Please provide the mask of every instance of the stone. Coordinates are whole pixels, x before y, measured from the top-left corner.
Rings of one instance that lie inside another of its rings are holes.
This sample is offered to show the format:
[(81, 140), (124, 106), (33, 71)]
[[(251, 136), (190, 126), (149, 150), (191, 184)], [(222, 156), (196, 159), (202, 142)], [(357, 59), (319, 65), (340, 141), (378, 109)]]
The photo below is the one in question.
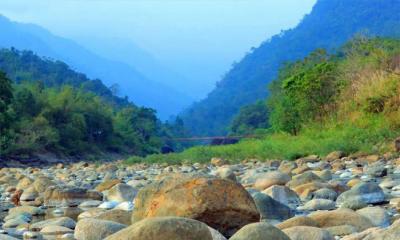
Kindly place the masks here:
[(95, 190), (99, 192), (102, 192), (108, 190), (117, 184), (121, 183), (121, 180), (117, 179), (110, 179), (112, 180), (108, 180), (103, 182), (96, 186)]
[(20, 197), (20, 201), (33, 201), (38, 197), (38, 193), (35, 189), (34, 187), (29, 187), (28, 189), (24, 190), (21, 196)]
[(285, 205), (275, 200), (268, 195), (265, 194), (260, 192), (255, 192), (251, 194), (256, 204), (257, 208), (261, 215), (261, 220), (280, 220), (280, 221), (288, 219), (294, 216), (296, 214), (295, 213), (292, 209)]
[(131, 202), (123, 202), (119, 204), (114, 208), (117, 209), (118, 209), (126, 211), (132, 211), (134, 208), (134, 204)]
[(228, 179), (233, 181), (237, 181), (236, 175), (235, 175), (233, 170), (231, 168), (227, 167), (221, 167), (216, 170), (215, 175), (216, 176), (223, 179)]
[(306, 226), (294, 226), (296, 227), (287, 228), (282, 231), (292, 240), (334, 240), (334, 237), (326, 230), (314, 227)]
[(400, 137), (398, 138), (394, 141), (395, 151), (400, 152)]
[(283, 229), (289, 228), (297, 226), (303, 226), (318, 227), (318, 223), (311, 218), (306, 216), (296, 216), (276, 225), (276, 227), (282, 230)]
[(140, 190), (135, 200), (135, 210), (132, 216), (133, 223), (149, 217), (174, 216), (186, 217), (198, 220), (207, 224), (220, 232), (225, 236), (230, 236), (236, 231), (245, 225), (252, 222), (256, 222), (260, 220), (260, 215), (252, 198), (248, 192), (239, 184), (230, 180), (215, 178), (207, 176), (195, 176), (183, 174), (173, 174), (165, 177), (161, 180), (153, 183)]
[(291, 178), (288, 174), (277, 171), (271, 171), (258, 176), (257, 179), (254, 184), (254, 188), (258, 189), (259, 190), (264, 190), (274, 185), (284, 185), (291, 180)]
[(356, 211), (356, 212), (365, 217), (369, 219), (376, 227), (380, 227), (384, 228), (389, 226), (390, 224), (390, 217), (386, 210), (384, 208), (378, 207), (367, 207)]
[(23, 235), (23, 240), (42, 240), (44, 239), (42, 234), (38, 232), (28, 231), (24, 231), (22, 237)]
[(326, 199), (330, 200), (335, 201), (338, 195), (334, 190), (327, 188), (323, 188), (318, 190), (314, 192), (313, 193), (313, 199)]
[(350, 235), (357, 232), (357, 230), (354, 226), (350, 225), (342, 225), (338, 226), (334, 226), (325, 228), (325, 230), (326, 230), (332, 234), (330, 235), (337, 236), (345, 236)]
[(386, 230), (370, 231), (370, 234), (366, 234), (368, 235), (362, 240), (396, 240), (400, 239), (400, 220), (397, 220), (388, 228)]
[(1, 234), (0, 232), (0, 240), (20, 240), (17, 238), (15, 238), (5, 234)]
[(157, 217), (153, 218), (147, 218), (135, 223), (127, 228), (120, 231), (106, 238), (106, 240), (178, 240), (213, 240), (211, 233), (207, 225), (201, 222), (192, 219), (177, 217)]
[(337, 226), (346, 225), (351, 225), (355, 227), (358, 231), (362, 231), (369, 228), (374, 227), (373, 223), (367, 218), (349, 209), (339, 209), (331, 211), (318, 211), (313, 213), (308, 216), (317, 222), (319, 227), (322, 228)]
[(212, 240), (227, 240), (221, 233), (214, 229), (210, 227), (208, 227), (209, 230), (211, 234), (212, 238)]
[(41, 176), (43, 177), (40, 177), (36, 178), (34, 182), (33, 181), (33, 186), (36, 191), (40, 193), (44, 193), (48, 188), (55, 185), (55, 184), (50, 178)]
[(106, 220), (121, 223), (121, 224), (130, 225), (131, 223), (131, 217), (132, 213), (130, 212), (118, 209), (113, 209), (99, 214), (94, 218), (104, 220)]
[(350, 202), (360, 200), (368, 204), (380, 203), (384, 201), (385, 200), (385, 196), (381, 188), (375, 183), (365, 183), (363, 182), (358, 184), (349, 190), (341, 194), (337, 199), (337, 203), (340, 204), (346, 202)]
[(217, 166), (222, 166), (228, 164), (228, 161), (225, 160), (221, 158), (212, 158), (210, 162), (212, 165)]
[(53, 218), (46, 220), (34, 223), (29, 227), (30, 230), (35, 231), (40, 231), (45, 227), (49, 225), (67, 227), (65, 228), (74, 229), (76, 225), (76, 222), (72, 219), (68, 217), (60, 217), (58, 218)]
[(85, 189), (79, 188), (65, 188), (51, 187), (45, 191), (44, 196), (44, 204), (47, 206), (54, 207), (61, 206), (65, 205), (71, 207), (77, 206), (82, 203), (89, 200), (102, 200), (103, 198), (102, 194), (98, 192), (94, 191), (89, 191)]
[(41, 231), (40, 229), (40, 233), (46, 236), (47, 235), (54, 236), (58, 235), (62, 235), (70, 233), (74, 233), (74, 230), (61, 226), (53, 225), (49, 225), (44, 227), (43, 227)]
[(344, 152), (340, 151), (336, 151), (329, 153), (325, 158), (325, 160), (330, 161), (331, 161), (335, 160), (340, 159), (346, 156), (346, 154)]
[(7, 221), (3, 224), (3, 228), (15, 228), (20, 225), (27, 224), (27, 222), (22, 219), (18, 218), (14, 218), (16, 219), (11, 219)]
[(33, 183), (32, 179), (25, 177), (21, 179), (20, 179), (16, 187), (17, 190), (23, 190), (29, 188), (32, 184)]
[(101, 203), (102, 205), (102, 201), (96, 200), (88, 200), (90, 201), (85, 201), (80, 204), (79, 207), (82, 208), (89, 208), (98, 207)]
[(24, 213), (28, 213), (34, 216), (44, 215), (45, 213), (46, 212), (42, 209), (37, 207), (31, 206), (20, 206), (18, 207), (12, 208), (9, 210), (9, 214)]
[(121, 203), (122, 202), (127, 202), (125, 201), (131, 202), (136, 197), (138, 190), (129, 185), (120, 183), (118, 184), (117, 184), (110, 189), (109, 190), (107, 194), (107, 198), (109, 201), (113, 201)]
[(279, 229), (267, 223), (261, 222), (263, 223), (254, 223), (247, 225), (242, 228), (232, 236), (229, 240), (270, 240), (268, 239), (275, 240), (291, 240), (286, 234)]
[(300, 204), (300, 199), (296, 192), (285, 186), (274, 185), (263, 191), (263, 192), (271, 197), (275, 200), (281, 203), (290, 207), (294, 208)]
[(310, 171), (294, 176), (291, 181), (290, 180), (287, 184), (288, 187), (293, 188), (294, 188), (301, 185), (313, 182), (320, 182), (323, 180), (317, 176), (317, 175)]
[(307, 211), (326, 210), (332, 210), (336, 208), (336, 204), (332, 200), (324, 199), (314, 199), (310, 201), (309, 201), (303, 206), (299, 207), (298, 210)]
[(119, 202), (115, 201), (106, 201), (108, 202), (104, 202), (97, 207), (101, 209), (105, 209), (107, 210), (115, 208), (117, 205), (118, 207)]
[(77, 240), (102, 240), (111, 235), (127, 227), (125, 225), (111, 221), (88, 218), (86, 218), (79, 221), (78, 222), (76, 226), (74, 235)]

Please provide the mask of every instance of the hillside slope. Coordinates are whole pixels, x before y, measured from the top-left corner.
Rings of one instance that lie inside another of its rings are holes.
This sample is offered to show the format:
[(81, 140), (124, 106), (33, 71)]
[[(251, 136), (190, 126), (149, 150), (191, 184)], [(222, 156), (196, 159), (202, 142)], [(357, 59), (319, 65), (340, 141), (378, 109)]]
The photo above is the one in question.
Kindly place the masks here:
[(226, 133), (227, 127), (230, 123), (232, 118), (242, 106), (252, 103), (267, 96), (267, 84), (277, 77), (278, 70), (284, 62), (303, 58), (316, 48), (335, 49), (358, 33), (364, 33), (376, 36), (400, 36), (400, 0), (394, 0), (319, 0), (309, 15), (305, 16), (299, 25), (293, 29), (285, 31), (264, 42), (259, 47), (254, 49), (230, 70), (213, 91), (209, 94), (207, 98), (195, 104), (181, 114), (185, 124), (193, 134), (200, 135)]
[(160, 117), (164, 119), (168, 118), (171, 114), (175, 114), (180, 111), (191, 102), (190, 98), (169, 87), (145, 77), (141, 73), (131, 66), (125, 63), (110, 60), (100, 57), (76, 43), (70, 40), (59, 37), (36, 25), (13, 22), (0, 15), (0, 28), (3, 32), (0, 36), (0, 47), (7, 48), (14, 47), (20, 50), (31, 50), (40, 56), (44, 56), (63, 61), (78, 71), (86, 74), (91, 78), (99, 78), (108, 86), (117, 83), (120, 87), (120, 96), (129, 96), (129, 99), (140, 105), (151, 107), (157, 110)]

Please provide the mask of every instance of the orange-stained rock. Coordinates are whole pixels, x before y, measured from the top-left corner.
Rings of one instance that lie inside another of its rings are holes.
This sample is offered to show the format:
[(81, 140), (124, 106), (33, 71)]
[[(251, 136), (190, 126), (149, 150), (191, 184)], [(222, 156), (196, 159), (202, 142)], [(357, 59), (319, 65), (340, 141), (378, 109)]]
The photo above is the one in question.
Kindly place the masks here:
[(173, 174), (140, 190), (135, 200), (135, 210), (132, 216), (132, 223), (136, 222), (149, 217), (175, 216), (195, 219), (205, 223), (217, 230), (226, 236), (231, 236), (239, 229), (249, 223), (260, 221), (260, 215), (252, 198), (248, 192), (238, 183), (229, 180), (207, 177), (209, 176), (198, 176), (178, 174)]

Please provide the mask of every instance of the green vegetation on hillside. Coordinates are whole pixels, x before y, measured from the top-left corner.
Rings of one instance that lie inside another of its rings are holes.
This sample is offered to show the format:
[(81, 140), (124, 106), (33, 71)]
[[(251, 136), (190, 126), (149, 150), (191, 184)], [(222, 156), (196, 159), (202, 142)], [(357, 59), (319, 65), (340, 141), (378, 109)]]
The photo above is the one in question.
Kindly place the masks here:
[(170, 140), (172, 136), (184, 136), (182, 122), (162, 124), (157, 118), (154, 110), (137, 106), (125, 99), (118, 97), (99, 80), (90, 80), (84, 75), (71, 70), (65, 63), (40, 58), (31, 52), (2, 49), (0, 55), (0, 154), (2, 158), (51, 152), (63, 155), (76, 155), (95, 154), (103, 152), (111, 152), (133, 154), (142, 156), (152, 153), (159, 153), (164, 145), (177, 150), (180, 146)]
[(322, 48), (332, 52), (337, 49), (356, 34), (361, 32), (371, 36), (394, 37), (400, 37), (400, 1), (396, 0), (318, 0), (311, 13), (305, 16), (301, 22), (295, 28), (282, 32), (263, 43), (258, 47), (254, 48), (241, 60), (233, 65), (231, 69), (216, 86), (214, 90), (203, 100), (195, 104), (182, 114), (185, 125), (193, 135), (203, 135), (208, 136), (224, 134), (229, 132), (229, 127), (235, 115), (237, 115), (241, 107), (266, 98), (269, 92), (265, 86), (277, 77), (279, 68), (286, 62), (302, 59), (317, 48)]
[[(172, 162), (193, 161), (206, 162), (212, 157), (221, 157), (234, 161), (252, 158), (263, 159), (292, 159), (311, 154), (316, 154), (323, 156), (333, 151), (340, 150), (349, 154), (358, 152), (369, 153), (383, 153), (390, 150), (392, 140), (400, 135), (400, 39), (390, 39), (357, 37), (345, 45), (333, 56), (320, 49), (315, 51), (302, 60), (286, 64), (281, 70), (278, 78), (270, 84), (271, 95), (267, 100), (270, 127), (267, 135), (260, 139), (243, 141), (238, 144), (218, 147), (204, 146), (189, 149), (180, 154), (172, 154), (167, 156), (155, 155), (148, 156), (145, 161), (154, 162), (163, 161)], [(264, 108), (245, 107), (243, 111), (249, 109), (260, 112), (254, 112), (250, 115), (264, 114)], [(239, 115), (235, 124), (239, 126), (248, 124), (247, 119)], [(131, 158), (128, 162), (140, 161), (140, 158)]]

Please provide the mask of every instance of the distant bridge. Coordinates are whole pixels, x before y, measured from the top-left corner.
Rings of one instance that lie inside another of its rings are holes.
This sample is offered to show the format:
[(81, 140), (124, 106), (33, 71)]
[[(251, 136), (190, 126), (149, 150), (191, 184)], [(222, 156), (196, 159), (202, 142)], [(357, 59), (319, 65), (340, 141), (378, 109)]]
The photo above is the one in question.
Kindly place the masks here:
[(239, 140), (245, 138), (256, 138), (261, 136), (253, 135), (239, 135), (237, 136), (215, 136), (197, 137), (178, 138), (174, 138), (171, 140), (180, 141), (205, 141), (222, 140)]

